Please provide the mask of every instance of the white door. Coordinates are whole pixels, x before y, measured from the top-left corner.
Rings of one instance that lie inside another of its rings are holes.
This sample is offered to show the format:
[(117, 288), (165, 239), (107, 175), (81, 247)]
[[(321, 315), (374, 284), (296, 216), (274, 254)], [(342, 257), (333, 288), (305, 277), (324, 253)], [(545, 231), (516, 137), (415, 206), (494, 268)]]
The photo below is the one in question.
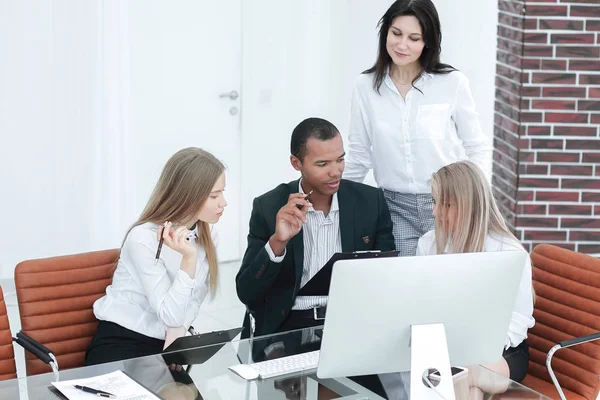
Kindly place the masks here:
[(130, 119), (135, 169), (134, 173), (137, 209), (141, 212), (167, 159), (181, 148), (192, 146), (201, 147), (211, 152), (226, 164), (227, 184), (225, 194), (229, 204), (221, 220), (213, 229), (219, 229), (219, 257), (221, 261), (240, 259), (239, 241), (241, 168), (240, 143), (241, 33), (241, 0), (200, 1), (196, 0), (135, 0), (129, 2), (130, 81)]

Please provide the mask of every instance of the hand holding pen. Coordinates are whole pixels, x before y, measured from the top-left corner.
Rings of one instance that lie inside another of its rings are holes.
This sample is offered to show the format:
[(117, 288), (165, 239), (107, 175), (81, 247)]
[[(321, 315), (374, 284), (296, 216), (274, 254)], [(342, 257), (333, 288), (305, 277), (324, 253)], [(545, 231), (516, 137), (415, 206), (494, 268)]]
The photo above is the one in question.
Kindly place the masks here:
[(289, 240), (299, 233), (306, 220), (306, 215), (311, 204), (309, 198), (312, 193), (312, 191), (307, 195), (300, 193), (291, 194), (288, 199), (288, 203), (280, 209), (276, 216), (276, 233), (272, 236), (273, 244), (270, 239), (272, 249), (276, 254), (280, 253), (278, 250), (286, 245)]
[[(311, 190), (308, 194), (304, 196), (304, 199), (308, 206), (309, 205), (310, 205), (309, 199), (312, 194), (313, 194), (313, 190)], [(303, 204), (299, 203), (297, 203), (296, 206), (298, 209), (302, 210), (304, 206)]]
[(156, 257), (157, 262), (160, 258), (160, 254), (162, 250), (163, 243), (167, 245), (170, 248), (181, 254), (185, 257), (193, 257), (197, 256), (197, 247), (195, 244), (197, 237), (196, 232), (191, 231), (184, 226), (181, 226), (174, 228), (171, 222), (168, 221), (161, 225), (157, 231), (157, 239), (159, 242)]

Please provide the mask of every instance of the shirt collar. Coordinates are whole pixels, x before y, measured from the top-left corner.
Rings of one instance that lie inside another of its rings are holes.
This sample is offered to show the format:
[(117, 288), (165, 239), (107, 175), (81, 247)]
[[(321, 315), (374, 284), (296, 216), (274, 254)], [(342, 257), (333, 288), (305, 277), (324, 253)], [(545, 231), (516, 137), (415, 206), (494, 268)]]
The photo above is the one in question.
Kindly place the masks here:
[[(433, 74), (426, 72), (422, 72), (418, 79), (415, 82), (415, 87), (420, 87), (422, 82), (423, 83), (431, 79), (433, 79)], [(389, 73), (389, 67), (387, 67), (385, 71), (384, 80), (384, 81), (389, 88), (397, 92), (397, 89)]]
[[(339, 211), (338, 194), (336, 191), (333, 195), (330, 209), (330, 213), (335, 211)], [(300, 179), (299, 182), (299, 193), (304, 194), (305, 194), (302, 187), (302, 179)], [(312, 206), (310, 206), (308, 211), (316, 211)]]

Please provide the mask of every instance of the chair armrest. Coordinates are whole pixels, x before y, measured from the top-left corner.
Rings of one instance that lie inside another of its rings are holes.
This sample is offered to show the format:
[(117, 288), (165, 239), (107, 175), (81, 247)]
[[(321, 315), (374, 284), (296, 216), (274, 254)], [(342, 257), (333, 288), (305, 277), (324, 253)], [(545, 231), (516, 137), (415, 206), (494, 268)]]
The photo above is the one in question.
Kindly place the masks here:
[(39, 359), (43, 362), (51, 366), (56, 373), (58, 370), (58, 362), (55, 356), (51, 350), (32, 338), (27, 335), (21, 331), (19, 331), (16, 338), (14, 337), (11, 339), (18, 344), (26, 350), (33, 354)]
[(46, 347), (34, 339), (27, 335), (21, 331), (20, 330), (17, 334), (17, 338), (22, 340), (26, 342), (35, 347), (41, 351), (47, 354), (49, 354), (54, 353), (50, 349)]
[(40, 350), (35, 346), (25, 340), (23, 340), (19, 338), (13, 337), (12, 340), (28, 351), (34, 355), (39, 359), (46, 364), (51, 364), (49, 363), (53, 361), (52, 360), (48, 354), (43, 352)]
[(562, 347), (560, 348), (565, 348), (584, 343), (600, 339), (600, 332), (596, 333), (567, 340), (557, 343)]
[(560, 342), (549, 350), (546, 360), (546, 365), (553, 383), (559, 394), (561, 400), (566, 400), (566, 398), (551, 367), (551, 361), (554, 354), (559, 350), (581, 344), (593, 341), (600, 339), (600, 332), (592, 334), (571, 339)]

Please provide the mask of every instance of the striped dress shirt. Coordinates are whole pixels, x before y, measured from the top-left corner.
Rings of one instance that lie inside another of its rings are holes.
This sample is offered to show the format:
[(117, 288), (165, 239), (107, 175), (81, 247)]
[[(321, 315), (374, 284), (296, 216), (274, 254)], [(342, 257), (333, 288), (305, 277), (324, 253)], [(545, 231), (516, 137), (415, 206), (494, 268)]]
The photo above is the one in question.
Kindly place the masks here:
[[(337, 192), (333, 196), (330, 210), (327, 216), (321, 211), (315, 210), (312, 206), (308, 209), (306, 221), (303, 227), (304, 262), (300, 288), (304, 286), (326, 263), (335, 253), (342, 251), (341, 238), (339, 220), (339, 206)], [(327, 296), (298, 296), (295, 300), (292, 310), (304, 310), (327, 305)], [(265, 246), (270, 258), (273, 262), (281, 262), (285, 258), (286, 250), (283, 255), (276, 257), (268, 242)], [(299, 193), (305, 194), (300, 181), (299, 188)]]

